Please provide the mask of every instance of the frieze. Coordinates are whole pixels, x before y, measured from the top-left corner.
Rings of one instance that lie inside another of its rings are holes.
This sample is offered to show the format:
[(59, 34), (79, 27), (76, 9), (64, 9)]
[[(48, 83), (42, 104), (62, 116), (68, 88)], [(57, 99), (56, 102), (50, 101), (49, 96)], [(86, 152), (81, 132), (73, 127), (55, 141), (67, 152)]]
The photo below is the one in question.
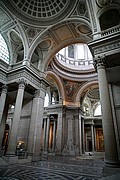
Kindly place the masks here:
[(7, 78), (5, 74), (2, 74), (0, 71), (0, 80), (6, 82), (7, 82)]
[(120, 48), (120, 42), (116, 42), (118, 43), (114, 43), (104, 46), (103, 46), (94, 50), (94, 55), (106, 52)]
[(23, 78), (25, 78), (36, 86), (39, 87), (41, 87), (41, 85), (39, 81), (40, 80), (38, 80), (30, 75), (31, 74), (24, 72), (19, 73), (17, 75), (17, 73), (12, 75), (8, 75), (7, 81), (10, 82), (8, 81), (12, 81), (22, 77)]

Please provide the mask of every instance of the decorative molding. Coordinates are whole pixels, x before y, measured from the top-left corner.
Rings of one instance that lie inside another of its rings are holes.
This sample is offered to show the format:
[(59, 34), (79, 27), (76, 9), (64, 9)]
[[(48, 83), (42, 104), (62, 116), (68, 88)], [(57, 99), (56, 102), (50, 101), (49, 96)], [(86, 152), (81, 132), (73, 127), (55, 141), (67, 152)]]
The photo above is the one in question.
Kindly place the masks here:
[(5, 73), (7, 74), (3, 74), (4, 73), (0, 72), (0, 82), (2, 82), (4, 84), (8, 84), (14, 81), (14, 82), (18, 81), (19, 83), (19, 80), (17, 79), (24, 78), (29, 81), (28, 83), (33, 85), (31, 86), (35, 86), (35, 88), (37, 88), (41, 87), (41, 84), (40, 79), (34, 78), (36, 77), (31, 76), (31, 74), (27, 72), (18, 72), (9, 74)]
[(95, 55), (107, 52), (112, 50), (116, 50), (116, 49), (120, 48), (120, 42), (116, 42), (116, 43), (109, 44), (105, 46), (105, 45), (96, 49), (94, 49), (94, 55)]
[(114, 1), (112, 0), (103, 0), (105, 1), (101, 0), (97, 0), (96, 3), (99, 7), (103, 8), (105, 6), (109, 5)]
[(93, 7), (92, 2), (91, 0), (87, 0), (87, 1), (91, 15), (91, 17), (93, 25), (94, 32), (97, 32), (97, 26), (95, 16)]
[(22, 77), (27, 79), (27, 80), (31, 82), (29, 83), (31, 83), (38, 87), (41, 87), (40, 82), (40, 80), (38, 80), (34, 77), (30, 75), (32, 74), (25, 72), (21, 72), (17, 74), (16, 72), (16, 74), (8, 75), (7, 82), (8, 80), (8, 83), (13, 80), (16, 81), (14, 80), (18, 80), (17, 79)]
[(8, 82), (7, 81), (7, 79), (6, 75), (1, 72), (0, 73), (0, 81)]

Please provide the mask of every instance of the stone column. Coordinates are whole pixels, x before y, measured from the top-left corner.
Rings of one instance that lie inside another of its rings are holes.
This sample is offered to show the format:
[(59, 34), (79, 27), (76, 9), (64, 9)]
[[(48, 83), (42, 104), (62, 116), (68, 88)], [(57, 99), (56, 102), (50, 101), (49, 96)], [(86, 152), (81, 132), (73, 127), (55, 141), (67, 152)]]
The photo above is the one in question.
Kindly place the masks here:
[(44, 104), (45, 92), (45, 88), (43, 88), (41, 87), (40, 89), (36, 90), (34, 95), (32, 109), (31, 118), (29, 134), (28, 141), (28, 146), (27, 151), (28, 149), (28, 155), (31, 159), (33, 161), (39, 161), (41, 158), (42, 141), (42, 132), (43, 118)]
[(98, 58), (94, 60), (94, 64), (96, 69), (97, 69), (98, 74), (98, 78), (99, 86), (100, 97), (102, 112), (102, 117), (103, 131), (104, 137), (105, 155), (105, 164), (106, 166), (110, 166), (115, 167), (119, 165), (118, 155), (116, 141), (114, 127), (112, 111), (110, 99), (110, 95), (109, 92), (107, 79), (106, 75), (105, 64), (105, 57), (98, 57)]
[(80, 151), (80, 155), (82, 155), (82, 121), (80, 113), (79, 116), (79, 141)]
[(63, 136), (62, 135), (63, 131), (62, 133), (63, 129), (63, 122), (62, 111), (58, 113), (58, 121), (57, 126), (56, 139), (56, 144), (57, 152), (55, 152), (59, 155), (63, 154), (62, 153), (62, 140)]
[(5, 113), (9, 112), (8, 111), (8, 107), (7, 109), (5, 108), (6, 104), (5, 105), (6, 100), (7, 92), (8, 87), (5, 85), (3, 85), (2, 88), (2, 90), (0, 98), (0, 156), (2, 156), (3, 155), (1, 150), (2, 146), (2, 142), (4, 134), (6, 119), (7, 114), (4, 118)]
[(15, 108), (14, 112), (12, 125), (10, 135), (8, 147), (7, 155), (14, 156), (15, 154), (16, 147), (17, 143), (17, 136), (19, 125), (19, 124), (21, 113), (22, 106), (24, 93), (25, 86), (25, 82), (24, 79), (22, 79), (19, 81), (19, 85), (17, 95), (15, 104)]
[(47, 122), (45, 121), (47, 121), (45, 117), (44, 121), (44, 125), (43, 134), (43, 152), (45, 150), (46, 138), (46, 130)]
[(95, 147), (94, 134), (94, 123), (92, 121), (91, 128), (91, 132), (92, 144), (92, 151), (94, 152), (95, 151)]
[(85, 154), (85, 136), (84, 123), (84, 119), (82, 117), (82, 153)]
[(2, 118), (5, 105), (6, 98), (7, 94), (7, 89), (8, 89), (7, 85), (3, 85), (2, 88), (2, 90), (0, 98), (0, 126), (1, 124)]
[(85, 138), (85, 150), (88, 151), (88, 139), (87, 135), (88, 133), (86, 129)]
[(45, 151), (48, 152), (49, 144), (49, 138), (50, 124), (50, 116), (47, 116), (47, 121), (46, 134), (46, 138), (45, 147)]
[(94, 139), (95, 147), (95, 151), (97, 151), (96, 140), (96, 129), (94, 125)]
[(56, 120), (54, 120), (53, 135), (53, 145), (52, 150), (54, 151), (55, 150), (56, 138)]

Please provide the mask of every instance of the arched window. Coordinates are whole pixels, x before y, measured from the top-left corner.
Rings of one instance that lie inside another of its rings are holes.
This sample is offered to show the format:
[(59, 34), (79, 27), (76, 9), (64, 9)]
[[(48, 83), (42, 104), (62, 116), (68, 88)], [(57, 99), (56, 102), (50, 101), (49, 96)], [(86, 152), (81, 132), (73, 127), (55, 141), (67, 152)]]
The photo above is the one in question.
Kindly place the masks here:
[(9, 64), (9, 53), (8, 48), (4, 39), (0, 33), (0, 60), (2, 60)]

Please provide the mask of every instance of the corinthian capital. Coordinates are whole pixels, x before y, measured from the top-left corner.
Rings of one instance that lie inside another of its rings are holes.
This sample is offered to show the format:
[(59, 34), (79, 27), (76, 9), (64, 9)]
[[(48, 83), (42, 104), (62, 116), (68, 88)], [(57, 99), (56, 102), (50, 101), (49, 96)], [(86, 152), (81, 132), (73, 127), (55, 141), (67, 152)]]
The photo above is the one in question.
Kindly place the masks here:
[(106, 56), (105, 55), (103, 56), (99, 56), (94, 58), (94, 63), (93, 64), (96, 70), (97, 70), (98, 67), (103, 67), (104, 66), (105, 68), (106, 64)]
[(35, 99), (36, 98), (39, 98), (40, 96), (40, 89), (37, 89), (34, 94)]
[(21, 89), (24, 89), (26, 85), (26, 80), (22, 78), (23, 79), (19, 79), (19, 83), (18, 81), (19, 84), (19, 88)]

